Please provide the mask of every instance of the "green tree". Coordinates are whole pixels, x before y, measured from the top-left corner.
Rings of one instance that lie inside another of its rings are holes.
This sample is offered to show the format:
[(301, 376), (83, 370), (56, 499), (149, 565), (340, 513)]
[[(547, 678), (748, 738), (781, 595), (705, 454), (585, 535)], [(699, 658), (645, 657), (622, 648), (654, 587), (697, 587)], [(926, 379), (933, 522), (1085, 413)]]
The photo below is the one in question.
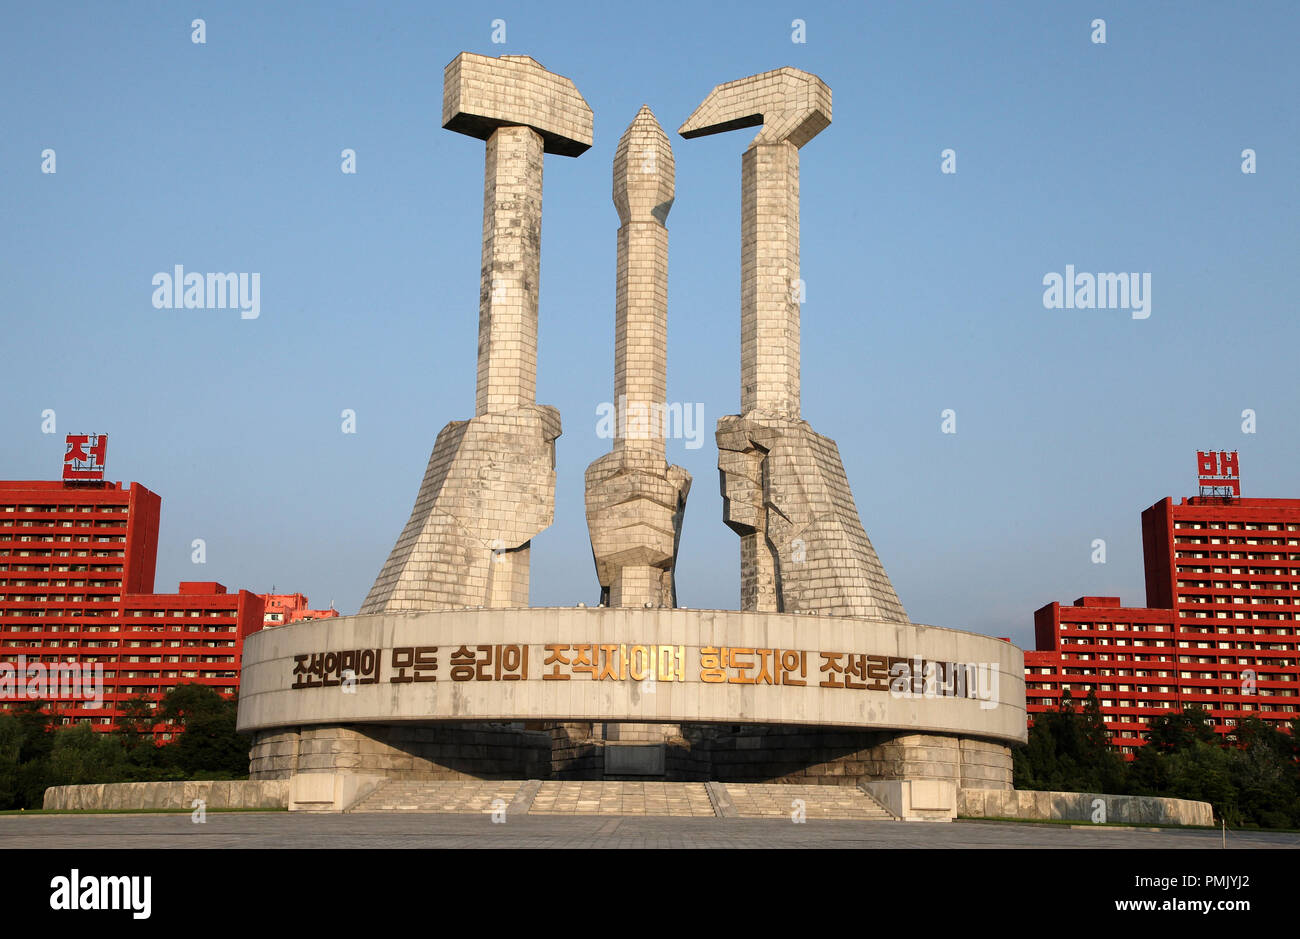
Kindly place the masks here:
[(1106, 727), (1100, 703), (1094, 688), (1090, 688), (1081, 717), (1083, 745), (1079, 755), (1081, 766), (1084, 772), (1083, 782), (1092, 784), (1087, 787), (1098, 792), (1119, 794), (1125, 792), (1127, 787), (1125, 758), (1111, 744), (1111, 735)]
[(1170, 712), (1162, 715), (1151, 722), (1148, 739), (1150, 744), (1166, 754), (1189, 749), (1197, 742), (1212, 743), (1216, 741), (1213, 721), (1207, 711), (1198, 706), (1187, 706), (1180, 712)]
[(1300, 773), (1295, 756), (1295, 739), (1256, 717), (1241, 722), (1236, 732), (1238, 746), (1229, 749), (1229, 774), (1241, 815), (1241, 822), (1268, 827), (1300, 826)]
[(1161, 794), (1167, 797), (1209, 802), (1213, 805), (1216, 815), (1227, 820), (1230, 825), (1241, 825), (1243, 820), (1237, 797), (1237, 792), (1232, 783), (1230, 768), (1231, 757), (1229, 751), (1219, 744), (1198, 739), (1190, 744), (1168, 754), (1169, 768), (1169, 789)]
[(0, 810), (19, 808), (20, 788), (19, 784), (20, 762), (19, 758), (23, 739), (23, 727), (17, 719), (9, 714), (0, 714)]
[(1069, 688), (1063, 691), (1059, 709), (1035, 715), (1027, 746), (1013, 753), (1013, 771), (1016, 788), (1060, 791), (1123, 793), (1126, 787), (1124, 760), (1111, 745), (1095, 692), (1090, 691), (1083, 710), (1076, 710)]
[(175, 744), (177, 765), (191, 778), (201, 775), (205, 778), (230, 778), (246, 776), (248, 772), (250, 743), (249, 738), (236, 732), (236, 715), (232, 709), (218, 714), (204, 714), (191, 717), (186, 726), (185, 732)]
[(11, 712), (21, 727), (22, 736), (19, 760), (24, 763), (47, 759), (53, 745), (52, 736), (48, 733), (53, 723), (53, 716), (47, 711), (45, 702), (30, 700), (24, 700)]
[(49, 762), (48, 785), (78, 785), (113, 782), (122, 779), (125, 757), (121, 743), (110, 734), (95, 732), (89, 722), (81, 722), (55, 732)]
[(158, 717), (149, 700), (142, 695), (138, 695), (121, 702), (117, 724), (117, 728), (125, 747), (129, 752), (146, 743), (153, 744), (152, 730), (158, 722)]
[(47, 706), (43, 701), (27, 700), (19, 703), (12, 713), (21, 730), (21, 736), (18, 759), (19, 764), (15, 783), (17, 808), (38, 808), (42, 805), (44, 789), (49, 785), (49, 759), (53, 746), (53, 734), (49, 732), (56, 718), (46, 710)]
[(193, 718), (218, 715), (228, 709), (231, 703), (210, 687), (199, 683), (191, 682), (177, 685), (167, 691), (160, 702), (159, 712), (163, 720), (184, 726)]
[(236, 732), (237, 701), (223, 697), (208, 686), (192, 683), (177, 685), (164, 696), (160, 709), (166, 719), (184, 727), (184, 732), (177, 741), (163, 749), (185, 775), (192, 778), (234, 778), (247, 776), (250, 738)]
[(1128, 790), (1129, 794), (1158, 796), (1167, 794), (1171, 784), (1171, 772), (1167, 756), (1159, 748), (1148, 744), (1137, 749), (1134, 760), (1128, 767)]

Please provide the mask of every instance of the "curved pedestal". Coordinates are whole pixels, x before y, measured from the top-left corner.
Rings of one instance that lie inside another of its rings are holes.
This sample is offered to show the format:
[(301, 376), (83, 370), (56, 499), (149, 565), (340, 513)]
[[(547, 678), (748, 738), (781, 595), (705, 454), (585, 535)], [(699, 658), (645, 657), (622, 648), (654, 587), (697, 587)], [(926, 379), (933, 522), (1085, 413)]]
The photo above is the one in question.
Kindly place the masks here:
[[(840, 783), (907, 778), (947, 779), (962, 787), (1010, 788), (1010, 745), (1026, 739), (1022, 653), (1007, 642), (955, 630), (844, 617), (727, 611), (553, 608), (376, 614), (306, 622), (257, 632), (245, 642), (238, 729), (255, 734), (251, 779), (320, 773), (447, 778), (641, 778)], [(644, 732), (649, 725), (682, 725), (681, 735), (665, 740)]]

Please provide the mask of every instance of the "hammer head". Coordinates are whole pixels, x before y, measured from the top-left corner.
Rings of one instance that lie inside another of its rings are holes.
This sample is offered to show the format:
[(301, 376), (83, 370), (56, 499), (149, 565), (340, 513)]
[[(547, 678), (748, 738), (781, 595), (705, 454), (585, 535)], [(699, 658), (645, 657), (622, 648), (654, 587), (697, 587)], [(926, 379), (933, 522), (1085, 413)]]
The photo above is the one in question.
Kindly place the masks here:
[(498, 58), (462, 52), (445, 69), (442, 126), (447, 129), (485, 140), (498, 128), (504, 126), (527, 126), (542, 136), (545, 152), (575, 157), (586, 151), (593, 143), (593, 112), (571, 80), (548, 71), (529, 56), (505, 56)]
[(800, 148), (831, 123), (831, 90), (818, 76), (790, 67), (785, 67), (716, 86), (679, 129), (680, 136), (691, 138), (762, 125), (762, 129), (752, 144), (788, 141)]

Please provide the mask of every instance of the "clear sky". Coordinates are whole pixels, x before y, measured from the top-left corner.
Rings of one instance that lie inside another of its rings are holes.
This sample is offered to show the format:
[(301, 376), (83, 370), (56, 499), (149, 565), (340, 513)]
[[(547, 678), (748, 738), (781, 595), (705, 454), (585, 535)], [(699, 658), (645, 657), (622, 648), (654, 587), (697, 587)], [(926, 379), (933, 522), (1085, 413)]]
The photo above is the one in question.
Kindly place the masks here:
[[(751, 3), (203, 3), (9, 4), (0, 41), (0, 309), (4, 353), (0, 379), (0, 479), (57, 479), (65, 432), (108, 432), (109, 478), (141, 482), (163, 496), (157, 590), (187, 579), (302, 593), (354, 613), (407, 518), (436, 434), (447, 421), (473, 416), (484, 145), (440, 128), (442, 69), (460, 52), (527, 54), (574, 81), (595, 112), (595, 145), (580, 158), (546, 157), (538, 400), (561, 410), (555, 525), (533, 540), (533, 604), (594, 603), (598, 594), (583, 510), (583, 470), (610, 445), (596, 434), (596, 408), (611, 398), (616, 214), (609, 195), (616, 140), (644, 102), (674, 139), (678, 197), (670, 216), (669, 401), (704, 405), (704, 446), (669, 441), (669, 458), (694, 474), (677, 572), (681, 606), (738, 606), (738, 539), (722, 523), (712, 425), (739, 406), (739, 160), (753, 130), (685, 142), (674, 131), (714, 85), (789, 64), (817, 74), (834, 90), (834, 123), (802, 150), (803, 409), (814, 429), (837, 440), (863, 522), (913, 620), (1031, 641), (1034, 608), (1092, 593), (1143, 603), (1139, 511), (1164, 497), (1194, 495), (1197, 448), (1240, 449), (1245, 496), (1300, 498), (1297, 361), (1299, 7), (1294, 2)], [(154, 308), (152, 277), (179, 264), (188, 271), (260, 273), (261, 316), (244, 320), (236, 310)], [(1075, 270), (1151, 274), (1150, 317), (1119, 309), (1045, 309), (1043, 277)], [(191, 564), (192, 539), (207, 541), (207, 564)], [(192, 18), (206, 20), (206, 44), (192, 43)], [(58, 434), (41, 433), (43, 410), (55, 410)], [(955, 150), (957, 173), (941, 173), (941, 151)], [(341, 172), (342, 149), (356, 151), (356, 174)], [(356, 411), (356, 434), (342, 433), (342, 410)], [(1106, 44), (1092, 42), (1094, 18), (1106, 20)], [(1091, 562), (1096, 538), (1107, 541), (1106, 564)], [(941, 432), (943, 410), (956, 412), (956, 434)], [(1241, 432), (1246, 408), (1256, 410), (1257, 433)], [(506, 20), (506, 43), (492, 43), (494, 19)], [(1245, 148), (1256, 151), (1256, 173), (1241, 172)], [(792, 20), (804, 19), (806, 43), (792, 42)], [(43, 150), (54, 149), (56, 173), (42, 173)]]

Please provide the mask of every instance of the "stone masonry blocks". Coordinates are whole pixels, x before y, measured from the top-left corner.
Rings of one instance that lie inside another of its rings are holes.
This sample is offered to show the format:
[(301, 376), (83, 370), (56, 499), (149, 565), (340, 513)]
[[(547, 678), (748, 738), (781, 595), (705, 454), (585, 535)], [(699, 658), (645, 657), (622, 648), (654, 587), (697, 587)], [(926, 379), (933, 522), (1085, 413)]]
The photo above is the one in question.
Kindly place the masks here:
[(593, 113), (571, 80), (546, 70), (530, 56), (509, 55), (498, 58), (465, 52), (458, 55), (445, 69), (442, 126), (446, 129), (485, 139), (501, 126), (520, 125), (533, 129), (544, 141), (547, 153), (577, 157), (593, 144)]
[(799, 272), (799, 149), (831, 122), (831, 91), (817, 76), (787, 67), (717, 86), (678, 131), (688, 138), (762, 124), (762, 129), (742, 156), (741, 317), (741, 413), (758, 410), (797, 421), (800, 410), (799, 347), (801, 288)]
[(530, 539), (551, 524), (554, 510), (555, 440), (561, 433), (558, 411), (535, 403), (536, 382), (543, 160), (544, 152), (576, 156), (591, 146), (592, 111), (570, 80), (549, 72), (528, 56), (489, 57), (462, 52), (445, 69), (442, 122), (445, 128), (485, 140), (484, 204), (475, 418), (448, 424), (438, 436), (411, 515), (362, 606), (361, 613), (474, 607), (507, 608), (528, 606)]
[(814, 612), (882, 618), (896, 623), (909, 620), (862, 526), (834, 441), (816, 434), (800, 418), (800, 305), (804, 296), (799, 275), (799, 149), (831, 122), (831, 90), (816, 76), (789, 67), (718, 85), (678, 131), (688, 138), (759, 125), (763, 127), (742, 155), (741, 284), (741, 414), (720, 419), (717, 434), (725, 522), (741, 537), (741, 609), (758, 611)]
[(643, 607), (676, 607), (674, 570), (691, 475), (665, 461), (668, 238), (665, 221), (674, 199), (674, 164), (670, 142), (648, 107), (642, 107), (619, 141), (613, 164), (613, 199), (622, 225), (618, 231), (615, 315), (614, 441), (612, 451), (589, 465), (585, 479), (587, 518), (603, 603), (610, 606)]
[(555, 476), (554, 440), (561, 434), (557, 410), (535, 405), (449, 424), (439, 435), (410, 517), (359, 613), (486, 607), (526, 607), (528, 603), (528, 552), (531, 539), (553, 521)]
[(861, 523), (835, 442), (814, 432), (807, 423), (752, 416), (726, 416), (718, 421), (717, 437), (725, 523), (742, 537), (742, 609), (775, 612), (817, 612), (835, 615), (874, 617), (892, 622), (908, 622), (907, 615)]
[(550, 778), (551, 746), (548, 734), (506, 725), (462, 725), (447, 723), (432, 726), (380, 725), (335, 725), (301, 730), (302, 749), (296, 758), (265, 758), (269, 735), (256, 734), (251, 756), (250, 779), (284, 779), (296, 773), (325, 772), (382, 775), (397, 779), (449, 779)]
[(476, 415), (495, 413), (535, 403), (542, 202), (543, 152), (541, 136), (526, 127), (502, 127), (488, 138), (485, 159), (484, 212), (480, 290), (480, 317), (476, 387)]

